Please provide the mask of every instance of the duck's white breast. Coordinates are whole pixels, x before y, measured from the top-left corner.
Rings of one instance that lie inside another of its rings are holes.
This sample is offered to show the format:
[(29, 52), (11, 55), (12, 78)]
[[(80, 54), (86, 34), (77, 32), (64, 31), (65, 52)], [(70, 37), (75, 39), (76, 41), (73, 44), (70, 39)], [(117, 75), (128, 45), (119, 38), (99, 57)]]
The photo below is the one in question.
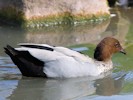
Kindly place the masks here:
[(45, 63), (44, 72), (48, 77), (66, 77), (64, 78), (74, 77), (89, 76), (98, 76), (96, 75), (100, 74), (95, 63), (91, 62), (80, 62), (75, 60), (74, 58), (70, 57), (62, 57), (58, 59), (53, 61), (47, 62)]

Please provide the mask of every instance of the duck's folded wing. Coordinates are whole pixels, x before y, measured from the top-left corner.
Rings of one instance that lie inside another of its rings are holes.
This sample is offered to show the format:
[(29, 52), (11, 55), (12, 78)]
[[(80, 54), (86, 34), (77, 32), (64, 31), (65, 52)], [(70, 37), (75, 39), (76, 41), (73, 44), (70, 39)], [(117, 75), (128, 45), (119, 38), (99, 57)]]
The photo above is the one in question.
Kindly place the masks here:
[(79, 52), (72, 50), (68, 48), (62, 47), (55, 47), (54, 50), (58, 51), (56, 52), (61, 52), (63, 54), (67, 56), (73, 57), (75, 60), (80, 61), (87, 62), (91, 60), (91, 58), (87, 57), (89, 56), (84, 55)]
[[(47, 61), (48, 60), (50, 59), (53, 60), (57, 59), (62, 56), (71, 57), (73, 57), (75, 60), (80, 61), (86, 61), (84, 62), (88, 61), (89, 58), (91, 61), (91, 57), (90, 59), (89, 57), (82, 54), (76, 51), (72, 50), (68, 48), (62, 47), (56, 47), (45, 44), (36, 44), (26, 43), (22, 43), (20, 44), (19, 45), (26, 48), (30, 53), (36, 57), (39, 55), (39, 59), (40, 58)], [(44, 59), (45, 58), (47, 59)]]

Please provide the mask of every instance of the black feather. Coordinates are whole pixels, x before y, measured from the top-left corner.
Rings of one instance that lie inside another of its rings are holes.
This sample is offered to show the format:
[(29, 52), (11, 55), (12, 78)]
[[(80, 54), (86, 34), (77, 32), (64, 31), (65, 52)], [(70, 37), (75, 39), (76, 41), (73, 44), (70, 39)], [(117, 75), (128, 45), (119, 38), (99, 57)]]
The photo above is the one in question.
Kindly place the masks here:
[(27, 45), (20, 45), (20, 46), (32, 48), (42, 49), (52, 51), (54, 51), (54, 49), (49, 47), (43, 46), (41, 46), (29, 44)]
[(10, 46), (8, 44), (7, 47), (3, 48), (5, 49), (5, 53), (9, 55), (14, 63), (16, 65), (17, 65), (22, 74), (23, 75), (29, 77), (46, 77), (46, 75), (43, 71), (44, 64), (45, 64), (44, 62), (39, 60), (31, 55), (28, 51), (20, 51), (16, 50)]

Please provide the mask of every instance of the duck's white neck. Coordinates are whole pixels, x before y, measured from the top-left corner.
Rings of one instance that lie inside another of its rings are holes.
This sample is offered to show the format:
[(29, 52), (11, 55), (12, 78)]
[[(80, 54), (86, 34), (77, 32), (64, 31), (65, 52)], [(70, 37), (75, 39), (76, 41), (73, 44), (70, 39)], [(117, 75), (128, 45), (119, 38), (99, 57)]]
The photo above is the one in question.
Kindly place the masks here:
[(95, 62), (99, 71), (99, 73), (103, 73), (108, 71), (112, 69), (113, 68), (113, 64), (111, 60), (109, 60), (105, 62), (101, 61), (96, 61), (95, 59)]

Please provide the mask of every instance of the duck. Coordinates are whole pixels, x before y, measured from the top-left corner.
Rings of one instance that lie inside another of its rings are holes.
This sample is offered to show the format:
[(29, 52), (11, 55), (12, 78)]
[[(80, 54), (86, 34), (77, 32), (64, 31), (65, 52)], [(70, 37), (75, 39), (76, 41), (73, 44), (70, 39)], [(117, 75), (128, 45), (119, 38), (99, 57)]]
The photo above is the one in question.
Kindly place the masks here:
[(46, 44), (23, 43), (21, 43), (17, 44), (21, 47), (15, 48), (14, 48), (9, 45), (8, 44), (5, 48), (4, 46), (4, 52), (8, 55), (9, 55), (13, 62), (19, 69), (22, 74), (22, 76), (31, 77), (35, 77), (54, 78), (70, 78), (74, 77), (93, 76), (97, 76), (110, 70), (113, 69), (113, 64), (111, 59), (112, 59), (113, 54), (120, 52), (124, 54), (126, 54), (126, 52), (122, 47), (119, 41), (116, 39), (112, 37), (105, 37), (105, 38), (100, 41), (100, 42), (96, 47), (94, 51), (94, 57), (92, 58), (77, 51), (72, 50), (72, 49), (60, 46), (53, 46)]

